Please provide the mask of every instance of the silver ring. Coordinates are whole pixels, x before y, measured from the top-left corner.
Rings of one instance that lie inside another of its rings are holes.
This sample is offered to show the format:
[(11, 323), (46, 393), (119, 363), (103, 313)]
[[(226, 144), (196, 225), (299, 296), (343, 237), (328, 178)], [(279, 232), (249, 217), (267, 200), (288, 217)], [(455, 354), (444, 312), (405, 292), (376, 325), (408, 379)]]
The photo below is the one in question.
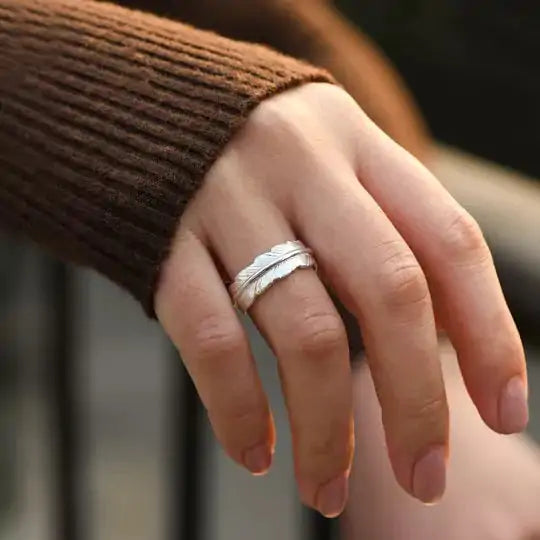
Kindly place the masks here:
[(268, 251), (256, 257), (251, 264), (238, 273), (229, 289), (235, 307), (247, 312), (256, 299), (272, 286), (275, 282), (287, 277), (297, 270), (303, 268), (317, 268), (316, 261), (311, 250), (298, 240), (294, 240), (279, 244), (273, 247)]

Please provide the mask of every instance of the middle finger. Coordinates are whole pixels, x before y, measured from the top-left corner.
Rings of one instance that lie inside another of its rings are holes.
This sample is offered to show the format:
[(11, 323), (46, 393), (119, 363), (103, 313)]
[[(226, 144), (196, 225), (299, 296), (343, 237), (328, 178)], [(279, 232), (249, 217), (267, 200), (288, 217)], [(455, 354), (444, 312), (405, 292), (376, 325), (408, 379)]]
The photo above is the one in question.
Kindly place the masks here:
[(423, 501), (430, 502), (441, 496), (445, 486), (445, 473), (448, 439), (448, 410), (438, 355), (436, 330), (430, 294), (424, 274), (410, 249), (374, 200), (358, 182), (352, 170), (345, 164), (341, 169), (328, 172), (326, 178), (313, 178), (293, 201), (294, 224), (317, 254), (322, 270), (342, 301), (360, 321), (371, 369), (381, 404), (390, 457), (398, 480), (405, 489)]

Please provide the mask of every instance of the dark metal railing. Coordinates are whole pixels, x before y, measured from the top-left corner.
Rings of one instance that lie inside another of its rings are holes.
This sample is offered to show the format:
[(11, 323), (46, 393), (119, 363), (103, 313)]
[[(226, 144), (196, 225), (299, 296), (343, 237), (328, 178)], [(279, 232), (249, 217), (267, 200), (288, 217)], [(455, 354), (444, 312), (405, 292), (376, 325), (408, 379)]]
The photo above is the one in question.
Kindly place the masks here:
[(203, 540), (203, 511), (202, 507), (204, 482), (203, 477), (204, 466), (203, 421), (204, 417), (203, 408), (191, 379), (175, 351), (172, 356), (172, 371), (177, 375), (174, 379), (172, 394), (177, 399), (175, 407), (177, 414), (172, 414), (173, 425), (170, 426), (172, 435), (173, 470), (170, 476), (172, 482), (169, 508), (171, 519), (171, 527), (170, 538), (175, 540), (180, 539)]
[[(53, 262), (47, 269), (47, 302), (50, 308), (51, 348), (49, 389), (50, 405), (54, 420), (55, 492), (55, 537), (59, 540), (85, 540), (89, 535), (87, 528), (89, 520), (81, 516), (81, 485), (84, 468), (81, 450), (81, 435), (84, 417), (77, 399), (77, 363), (74, 344), (74, 291), (72, 270), (63, 264)], [(176, 352), (172, 352), (170, 365), (171, 377), (172, 412), (169, 416), (171, 437), (168, 511), (169, 519), (168, 535), (171, 540), (204, 540), (203, 519), (204, 485), (204, 450), (203, 446), (204, 418), (203, 409), (193, 384)], [(335, 522), (323, 518), (314, 512), (306, 511), (304, 538), (308, 540), (330, 540), (335, 537)]]
[(87, 531), (83, 528), (79, 511), (80, 482), (81, 468), (80, 439), (78, 431), (81, 425), (82, 416), (76, 396), (76, 357), (74, 353), (74, 332), (72, 286), (72, 271), (66, 266), (56, 261), (46, 265), (46, 300), (50, 316), (48, 328), (50, 332), (50, 357), (48, 364), (50, 375), (47, 380), (54, 434), (52, 453), (56, 469), (54, 490), (55, 494), (54, 500), (55, 518), (53, 525), (55, 529), (55, 537), (64, 540), (83, 540), (87, 535)]

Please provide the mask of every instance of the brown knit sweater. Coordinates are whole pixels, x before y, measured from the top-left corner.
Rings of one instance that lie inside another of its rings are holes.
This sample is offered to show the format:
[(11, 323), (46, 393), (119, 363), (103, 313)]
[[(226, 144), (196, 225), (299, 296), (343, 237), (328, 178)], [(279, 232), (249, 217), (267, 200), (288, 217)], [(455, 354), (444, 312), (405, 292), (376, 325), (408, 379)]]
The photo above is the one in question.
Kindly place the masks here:
[[(0, 0), (0, 224), (24, 233), (64, 258), (96, 269), (130, 291), (151, 315), (157, 277), (182, 211), (225, 146), (255, 106), (269, 96), (308, 81), (332, 81), (331, 77), (324, 71), (257, 45), (233, 41), (176, 21), (106, 3), (89, 0)], [(222, 8), (223, 31), (240, 35), (255, 5), (277, 21), (294, 20), (297, 32), (282, 32), (307, 38), (298, 43), (299, 56), (309, 57), (309, 36), (317, 35), (291, 3), (281, 0), (231, 0), (235, 15), (227, 17)], [(137, 7), (150, 6), (166, 15), (215, 27), (214, 16), (226, 0), (125, 1)], [(280, 28), (273, 23), (273, 35), (280, 36)], [(319, 0), (297, 0), (303, 4)]]
[(183, 208), (200, 185), (206, 172), (253, 108), (264, 98), (305, 81), (330, 79), (326, 73), (258, 46), (236, 42), (174, 22), (109, 4), (84, 0), (0, 0), (0, 218), (3, 223), (24, 232), (65, 258), (93, 267), (130, 291), (151, 314), (155, 282)]

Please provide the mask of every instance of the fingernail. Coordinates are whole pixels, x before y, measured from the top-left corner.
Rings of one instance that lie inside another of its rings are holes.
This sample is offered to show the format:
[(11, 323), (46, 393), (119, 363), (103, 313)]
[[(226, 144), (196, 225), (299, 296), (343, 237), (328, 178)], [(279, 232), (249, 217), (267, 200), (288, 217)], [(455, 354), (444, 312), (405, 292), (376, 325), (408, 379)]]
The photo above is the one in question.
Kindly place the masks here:
[(316, 500), (316, 506), (319, 512), (324, 516), (328, 518), (337, 517), (343, 511), (346, 501), (348, 493), (348, 474), (343, 474), (320, 487), (317, 493)]
[(244, 464), (251, 473), (255, 475), (261, 475), (266, 473), (271, 466), (272, 458), (272, 451), (266, 444), (262, 444), (247, 450), (244, 455)]
[(523, 379), (519, 376), (515, 376), (509, 380), (502, 392), (500, 397), (499, 408), (500, 429), (506, 433), (514, 433), (523, 431), (527, 426), (529, 418), (527, 398), (527, 391)]
[(442, 446), (434, 446), (424, 456), (417, 461), (414, 467), (412, 487), (414, 496), (423, 502), (428, 504), (432, 504), (438, 501), (442, 496), (444, 492), (446, 483), (446, 471), (445, 448)]

